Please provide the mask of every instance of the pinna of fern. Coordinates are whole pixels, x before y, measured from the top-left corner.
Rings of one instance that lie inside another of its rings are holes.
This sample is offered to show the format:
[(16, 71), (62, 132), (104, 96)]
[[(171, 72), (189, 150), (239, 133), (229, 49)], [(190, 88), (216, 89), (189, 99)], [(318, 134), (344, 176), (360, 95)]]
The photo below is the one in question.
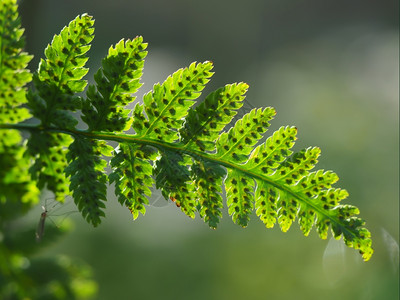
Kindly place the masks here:
[[(194, 105), (213, 74), (211, 62), (195, 63), (172, 74), (161, 84), (154, 85), (153, 90), (143, 96), (143, 101), (136, 101), (134, 95), (140, 87), (147, 45), (140, 36), (132, 40), (122, 40), (110, 48), (94, 78), (96, 83), (89, 86), (85, 96), (76, 96), (87, 87), (83, 77), (86, 73), (86, 55), (93, 37), (93, 19), (86, 14), (74, 20), (57, 35), (45, 51), (46, 58), (41, 61), (38, 72), (34, 76), (35, 89), (28, 92), (28, 106), (32, 114), (41, 121), (38, 126), (23, 127), (32, 133), (28, 143), (29, 153), (35, 162), (31, 168), (32, 175), (41, 188), (45, 185), (59, 196), (71, 193), (78, 208), (86, 220), (96, 226), (104, 215), (107, 182), (114, 183), (117, 200), (131, 211), (134, 219), (145, 212), (153, 185), (160, 189), (167, 202), (171, 198), (185, 214), (192, 218), (198, 213), (211, 228), (216, 228), (222, 215), (223, 202), (222, 191), (226, 190), (226, 204), (234, 222), (243, 227), (247, 226), (253, 209), (268, 229), (277, 223), (285, 233), (297, 219), (303, 234), (308, 235), (314, 226), (320, 237), (326, 239), (330, 228), (335, 238), (343, 238), (346, 245), (360, 250), (365, 261), (372, 256), (370, 232), (364, 227), (364, 221), (356, 216), (359, 212), (356, 207), (341, 203), (348, 195), (345, 190), (333, 187), (339, 177), (334, 172), (321, 170), (313, 171), (320, 153), (320, 148), (312, 147), (293, 153), (297, 129), (289, 126), (280, 128), (263, 142), (261, 142), (275, 113), (272, 107), (253, 109), (229, 128), (229, 124), (242, 106), (248, 86), (244, 83), (229, 84), (209, 94), (198, 105)], [(81, 120), (87, 125), (87, 129), (76, 129), (77, 117), (70, 112), (82, 111)], [(105, 157), (110, 157), (111, 174), (107, 175)], [(117, 147), (112, 148), (107, 141), (117, 142)]]
[[(25, 41), (16, 5), (11, 1), (0, 1), (0, 124), (17, 124), (31, 118), (31, 115), (26, 107), (27, 100), (26, 93), (26, 86), (32, 79), (32, 75), (27, 68), (28, 63), (32, 60), (32, 56), (23, 51)], [(18, 130), (0, 130), (0, 225), (6, 220), (11, 220), (17, 216), (25, 212), (38, 202), (39, 190), (31, 179), (28, 170), (30, 163), (30, 159), (24, 155), (25, 149), (22, 136)]]

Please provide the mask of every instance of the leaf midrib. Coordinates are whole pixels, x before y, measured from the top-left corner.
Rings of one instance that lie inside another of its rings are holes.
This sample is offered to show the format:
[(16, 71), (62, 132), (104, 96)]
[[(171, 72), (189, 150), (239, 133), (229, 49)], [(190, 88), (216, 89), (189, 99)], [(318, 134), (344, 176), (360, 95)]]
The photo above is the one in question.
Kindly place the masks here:
[(290, 194), (318, 212), (323, 215), (332, 222), (341, 225), (343, 234), (345, 230), (357, 239), (357, 235), (351, 230), (347, 229), (346, 225), (341, 223), (338, 219), (333, 217), (325, 212), (322, 208), (314, 205), (308, 200), (290, 189), (284, 184), (282, 185), (278, 182), (272, 180), (259, 174), (247, 170), (239, 165), (222, 160), (212, 155), (194, 150), (188, 149), (183, 145), (176, 143), (163, 142), (159, 140), (149, 139), (133, 135), (121, 134), (116, 134), (109, 132), (100, 132), (75, 129), (65, 129), (53, 127), (44, 127), (39, 125), (21, 124), (0, 124), (0, 129), (13, 129), (33, 131), (43, 131), (63, 133), (73, 136), (85, 136), (93, 139), (113, 141), (124, 143), (134, 143), (153, 146), (158, 149), (165, 148), (172, 150), (179, 151), (193, 157), (200, 157), (206, 160), (215, 162), (216, 163), (227, 168), (234, 169), (252, 178), (262, 180), (275, 187)]

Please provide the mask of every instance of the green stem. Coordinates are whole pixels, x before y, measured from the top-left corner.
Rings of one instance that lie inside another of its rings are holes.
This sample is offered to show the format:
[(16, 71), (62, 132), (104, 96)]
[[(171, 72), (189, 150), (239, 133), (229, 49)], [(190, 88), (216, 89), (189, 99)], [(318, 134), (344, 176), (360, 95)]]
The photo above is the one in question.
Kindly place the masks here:
[(102, 140), (115, 141), (121, 143), (133, 143), (153, 146), (158, 149), (167, 149), (182, 152), (192, 157), (199, 157), (206, 160), (211, 161), (227, 168), (235, 169), (242, 173), (247, 175), (250, 177), (264, 181), (278, 189), (287, 193), (298, 199), (331, 221), (331, 223), (341, 224), (343, 230), (348, 232), (355, 237), (357, 236), (355, 232), (347, 230), (345, 225), (338, 219), (328, 214), (324, 209), (317, 206), (308, 199), (303, 197), (299, 194), (289, 188), (285, 184), (281, 184), (268, 178), (252, 172), (236, 164), (230, 163), (226, 161), (218, 159), (212, 154), (202, 152), (188, 149), (182, 144), (178, 143), (169, 143), (137, 136), (118, 133), (118, 134), (110, 132), (101, 132), (73, 129), (64, 129), (52, 127), (43, 127), (42, 125), (20, 124), (0, 124), (0, 129), (11, 129), (33, 131), (42, 131), (62, 133), (74, 136), (78, 135), (94, 139)]

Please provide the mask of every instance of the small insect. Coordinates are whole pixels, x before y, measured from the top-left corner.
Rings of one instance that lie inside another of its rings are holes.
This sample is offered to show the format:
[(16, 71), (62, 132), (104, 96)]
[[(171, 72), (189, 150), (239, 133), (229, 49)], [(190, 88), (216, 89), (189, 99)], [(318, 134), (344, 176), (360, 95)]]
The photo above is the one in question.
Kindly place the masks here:
[[(45, 224), (46, 220), (49, 216), (49, 210), (47, 209), (47, 205), (45, 204), (42, 208), (43, 211), (42, 212), (40, 218), (35, 235), (36, 237), (36, 241), (39, 242), (41, 241), (44, 235), (45, 228)], [(64, 214), (66, 218), (69, 214), (76, 212), (77, 211), (71, 211)], [(52, 207), (52, 211), (54, 207), (60, 204), (60, 202), (58, 202)], [(53, 220), (49, 219), (54, 223), (55, 224)], [(64, 217), (63, 221), (65, 219)], [(57, 224), (56, 227), (58, 227)]]
[(36, 233), (36, 241), (39, 242), (40, 242), (44, 234), (45, 225), (45, 221), (47, 217), (48, 211), (45, 207), (46, 206), (42, 206), (43, 211), (41, 214), (41, 216), (38, 225)]

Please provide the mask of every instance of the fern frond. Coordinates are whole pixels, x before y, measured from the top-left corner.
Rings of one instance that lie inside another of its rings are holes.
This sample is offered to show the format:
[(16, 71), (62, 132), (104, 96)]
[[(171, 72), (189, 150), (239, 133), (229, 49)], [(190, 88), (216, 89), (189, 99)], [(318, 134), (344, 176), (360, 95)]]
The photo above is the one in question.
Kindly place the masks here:
[[(59, 35), (55, 35), (51, 43), (46, 47), (45, 52), (46, 59), (41, 59), (37, 73), (33, 77), (36, 90), (29, 91), (28, 96), (29, 106), (34, 116), (40, 120), (43, 128), (49, 127), (56, 128), (74, 128), (78, 121), (69, 113), (81, 108), (81, 98), (75, 94), (83, 91), (88, 83), (82, 79), (89, 70), (84, 67), (88, 59), (85, 54), (89, 51), (94, 31), (92, 17), (85, 14), (68, 23), (70, 24), (63, 28)], [(35, 163), (30, 169), (32, 176), (38, 180), (39, 187), (47, 186), (50, 191), (54, 192), (57, 200), (62, 201), (69, 192), (69, 181), (64, 172), (67, 165), (66, 155), (68, 151), (67, 147), (71, 144), (72, 140), (69, 136), (49, 133), (33, 133), (29, 139), (28, 146), (30, 155), (35, 159)]]
[[(156, 84), (131, 111), (127, 106), (133, 103), (140, 84), (147, 45), (140, 36), (132, 40), (122, 40), (110, 49), (95, 77), (96, 84), (88, 87), (85, 100), (75, 95), (87, 87), (83, 77), (87, 72), (85, 55), (93, 38), (93, 19), (86, 15), (78, 17), (62, 30), (45, 50), (46, 59), (42, 59), (38, 71), (34, 76), (35, 89), (27, 94), (28, 105), (33, 115), (41, 121), (40, 125), (9, 124), (23, 120), (28, 115), (18, 108), (25, 100), (24, 84), (30, 80), (30, 75), (24, 69), (30, 58), (21, 52), (21, 32), (14, 8), (11, 12), (0, 11), (1, 42), (8, 47), (1, 48), (0, 73), (0, 100), (9, 105), (0, 109), (0, 121), (8, 124), (0, 126), (1, 132), (10, 136), (10, 140), (0, 142), (0, 154), (10, 150), (11, 156), (0, 156), (0, 163), (6, 163), (8, 159), (13, 163), (22, 156), (20, 149), (9, 150), (20, 142), (20, 136), (11, 134), (9, 129), (28, 129), (31, 133), (27, 147), (25, 167), (31, 157), (35, 161), (30, 170), (39, 187), (47, 186), (60, 200), (70, 190), (79, 209), (86, 220), (96, 226), (104, 215), (107, 181), (115, 183), (115, 192), (119, 202), (131, 211), (134, 219), (145, 213), (153, 184), (160, 189), (165, 199), (173, 201), (187, 215), (193, 219), (197, 212), (211, 228), (216, 228), (222, 213), (222, 185), (226, 189), (228, 211), (235, 223), (247, 227), (253, 209), (268, 229), (277, 223), (285, 233), (297, 219), (301, 230), (307, 236), (314, 226), (320, 237), (326, 239), (330, 229), (335, 238), (343, 237), (345, 244), (359, 250), (367, 261), (372, 255), (371, 238), (363, 220), (357, 217), (359, 212), (356, 207), (341, 203), (348, 195), (347, 191), (332, 186), (339, 178), (334, 172), (321, 170), (312, 171), (320, 154), (320, 148), (312, 147), (293, 153), (297, 130), (293, 127), (281, 127), (262, 143), (263, 138), (276, 111), (271, 107), (254, 109), (240, 119), (230, 128), (226, 128), (241, 107), (248, 87), (245, 83), (227, 85), (209, 94), (202, 103), (194, 104), (213, 74), (211, 62), (195, 63), (172, 74), (161, 84)], [(82, 108), (82, 119), (88, 126), (87, 130), (76, 130), (77, 118), (69, 113)], [(107, 178), (106, 171), (107, 163), (104, 157), (111, 157), (112, 172)], [(118, 146), (114, 150), (105, 140), (116, 142)], [(14, 178), (18, 169), (6, 168)], [(15, 5), (15, 1), (7, 0), (0, 5)], [(4, 179), (0, 183), (1, 188), (8, 183)], [(12, 37), (3, 27), (14, 32)], [(127, 133), (132, 128), (135, 134)], [(20, 117), (13, 117), (14, 112)]]
[(228, 125), (236, 114), (243, 104), (244, 95), (248, 89), (248, 85), (244, 83), (237, 84), (230, 84), (218, 89), (207, 96), (203, 102), (194, 109), (190, 109), (185, 121), (184, 125), (180, 131), (181, 141), (186, 147), (203, 151), (215, 151), (215, 141), (220, 134), (224, 127)]
[(191, 180), (189, 167), (192, 163), (189, 157), (180, 152), (178, 152), (162, 149), (161, 156), (157, 159), (154, 171), (155, 176), (156, 174), (156, 188), (160, 189), (165, 199), (170, 199), (187, 215), (192, 218), (195, 218), (196, 206), (196, 198), (194, 194), (194, 186), (190, 184), (192, 180)]
[(222, 133), (216, 142), (216, 146), (217, 150), (215, 156), (219, 159), (228, 160), (237, 163), (244, 163), (248, 158), (248, 156), (253, 149), (255, 144), (262, 138), (262, 134), (265, 133), (270, 124), (268, 123), (276, 113), (273, 108), (268, 107), (264, 109), (253, 109), (250, 113), (246, 114), (243, 118), (238, 120), (234, 126), (227, 132)]
[[(193, 63), (187, 68), (179, 70), (167, 78), (163, 84), (156, 84), (152, 92), (147, 93), (143, 98), (143, 104), (136, 104), (133, 113), (133, 122), (132, 127), (136, 132), (136, 137), (144, 137), (147, 139), (156, 139), (165, 142), (173, 142), (179, 139), (179, 130), (182, 126), (184, 117), (188, 114), (188, 109), (194, 104), (194, 100), (198, 97), (211, 76), (212, 63), (206, 62), (204, 63)], [(196, 209), (196, 200), (194, 196), (194, 188), (188, 184), (191, 182), (188, 166), (191, 164), (183, 154), (178, 152), (173, 152), (159, 145), (158, 146), (161, 155), (155, 162), (154, 174), (156, 177), (156, 187), (161, 189), (163, 195), (166, 200), (170, 199), (174, 201), (178, 207), (189, 216), (194, 218)]]
[[(0, 2), (0, 123), (5, 124), (15, 124), (23, 121), (31, 117), (27, 108), (20, 106), (27, 102), (26, 95), (26, 84), (31, 81), (32, 76), (26, 66), (33, 57), (22, 51), (25, 44), (25, 40), (23, 36), (23, 31), (17, 10), (17, 4), (15, 0), (5, 0)], [(0, 197), (0, 220), (11, 219), (25, 211), (38, 201), (39, 190), (28, 172), (31, 163), (29, 157), (24, 156), (25, 148), (20, 133), (16, 130), (9, 129), (7, 130), (0, 130), (0, 187), (1, 192)]]
[[(213, 67), (211, 62), (193, 63), (187, 68), (179, 70), (172, 75), (168, 77), (162, 85), (158, 84), (154, 85), (153, 91), (146, 94), (143, 98), (143, 104), (136, 104), (134, 111), (134, 120), (132, 126), (138, 137), (153, 138), (167, 142), (172, 142), (178, 140), (178, 130), (182, 125), (183, 119), (188, 113), (188, 109), (195, 103), (194, 100), (198, 98), (205, 85), (214, 73), (210, 71)], [(145, 111), (147, 118), (143, 115)]]
[(140, 80), (142, 73), (144, 63), (144, 59), (147, 54), (145, 50), (147, 46), (142, 37), (136, 37), (134, 40), (120, 41), (114, 47), (110, 47), (107, 57), (102, 62), (102, 66), (95, 75), (96, 87), (92, 85), (88, 89), (86, 102), (84, 101), (82, 112), (83, 112), (82, 120), (88, 124), (89, 130), (118, 132), (128, 130), (133, 120), (127, 115), (131, 111), (123, 108), (136, 99), (131, 95), (136, 93), (141, 85)]
[(115, 192), (121, 205), (128, 207), (132, 214), (135, 220), (141, 212), (144, 216), (146, 210), (144, 205), (149, 204), (147, 197), (151, 196), (151, 188), (155, 182), (151, 176), (152, 174), (153, 168), (149, 161), (154, 152), (144, 146), (126, 144), (120, 144), (118, 148), (114, 150), (115, 154), (111, 161), (111, 167), (113, 168), (113, 172), (109, 175), (110, 183), (116, 182)]
[[(314, 172), (309, 172), (314, 166), (320, 153), (319, 148), (308, 148), (292, 155), (290, 148), (294, 145), (296, 129), (292, 127), (282, 127), (263, 143), (255, 148), (250, 155), (246, 163), (231, 165), (225, 183), (228, 195), (227, 200), (229, 211), (234, 221), (243, 226), (247, 226), (249, 211), (252, 207), (254, 198), (256, 213), (268, 228), (272, 228), (277, 220), (283, 232), (288, 230), (297, 217), (301, 229), (306, 236), (315, 224), (318, 233), (321, 238), (326, 239), (330, 226), (334, 237), (339, 238), (342, 234), (346, 245), (359, 249), (366, 261), (372, 254), (370, 234), (363, 226), (364, 222), (353, 215), (358, 214), (358, 210), (352, 207), (340, 205), (340, 201), (346, 198), (348, 194), (345, 190), (330, 188), (339, 178), (332, 171), (325, 172), (321, 170)], [(235, 157), (231, 157), (232, 162)], [(256, 184), (252, 184), (254, 179)]]
[[(326, 238), (330, 226), (335, 237), (342, 235), (346, 244), (360, 250), (367, 261), (372, 253), (370, 234), (363, 226), (361, 219), (354, 217), (357, 211), (342, 207), (339, 203), (347, 195), (345, 191), (331, 187), (337, 180), (337, 175), (329, 171), (321, 171), (311, 172), (317, 162), (321, 150), (316, 147), (311, 147), (294, 154), (291, 149), (295, 143), (297, 130), (295, 127), (282, 127), (263, 143), (257, 146), (269, 126), (269, 122), (275, 114), (274, 108), (253, 109), (227, 131), (220, 133), (242, 103), (247, 85), (229, 85), (210, 94), (205, 102), (194, 109), (190, 109), (190, 104), (185, 107), (189, 112), (179, 114), (179, 119), (172, 121), (167, 111), (171, 102), (165, 101), (163, 108), (158, 111), (161, 92), (166, 90), (165, 85), (156, 85), (154, 91), (146, 95), (144, 105), (137, 104), (134, 110), (133, 126), (137, 133), (131, 139), (144, 144), (148, 143), (158, 149), (160, 155), (156, 161), (152, 160), (156, 177), (156, 187), (160, 188), (165, 198), (174, 201), (187, 216), (194, 217), (196, 208), (212, 229), (216, 227), (221, 216), (222, 199), (220, 186), (224, 177), (228, 211), (234, 222), (244, 227), (248, 224), (251, 213), (255, 207), (256, 213), (269, 229), (277, 222), (285, 233), (297, 218), (305, 236), (315, 226), (321, 238)], [(179, 82), (181, 70), (175, 76)], [(233, 90), (229, 97), (227, 91)], [(221, 167), (227, 167), (227, 173)]]
[[(132, 121), (128, 115), (130, 111), (123, 108), (136, 99), (132, 96), (141, 85), (139, 81), (141, 77), (147, 44), (143, 43), (142, 37), (138, 37), (133, 40), (121, 40), (114, 47), (110, 47), (107, 57), (103, 59), (102, 66), (95, 75), (96, 86), (90, 85), (87, 94), (87, 99), (83, 100), (82, 120), (88, 124), (88, 131), (109, 131), (118, 132), (128, 129)], [(106, 201), (106, 187), (107, 177), (105, 173), (106, 161), (100, 156), (111, 156), (111, 148), (107, 148), (104, 143), (92, 143), (87, 139), (76, 139), (70, 148), (71, 153), (68, 157), (71, 163), (67, 174), (71, 176), (71, 184), (70, 188), (73, 192), (76, 204), (85, 218), (96, 227), (100, 222), (100, 216), (104, 216), (104, 212), (100, 209), (106, 207), (102, 201)], [(139, 212), (145, 213), (144, 205), (148, 200), (144, 195), (148, 194), (148, 188), (138, 188), (138, 182), (125, 176), (122, 172), (128, 173), (140, 166), (146, 171), (145, 162), (139, 163), (139, 159), (131, 166), (129, 162), (136, 157), (134, 156), (129, 159), (129, 155), (138, 155), (138, 151), (129, 146), (122, 145), (111, 162), (114, 171), (110, 176), (111, 182), (116, 181), (116, 193), (121, 204), (128, 206), (136, 220)], [(144, 175), (137, 176), (136, 180), (141, 180), (144, 185), (149, 179)], [(86, 164), (86, 170), (80, 170), (85, 161), (93, 161), (95, 164)], [(87, 186), (92, 187), (87, 190)]]
[(102, 209), (106, 207), (104, 203), (107, 199), (106, 190), (107, 177), (105, 171), (107, 162), (99, 157), (104, 156), (111, 156), (113, 148), (102, 141), (93, 140), (78, 136), (75, 136), (74, 142), (70, 144), (67, 156), (69, 164), (65, 169), (66, 175), (71, 177), (71, 183), (69, 188), (73, 191), (73, 195), (74, 201), (84, 218), (95, 226), (101, 223), (100, 217), (105, 217), (104, 213)]
[(34, 116), (41, 120), (43, 126), (55, 125), (56, 127), (67, 128), (72, 128), (77, 124), (77, 120), (66, 111), (75, 111), (81, 108), (81, 99), (74, 94), (83, 91), (88, 83), (82, 79), (89, 70), (84, 67), (88, 59), (85, 54), (89, 51), (94, 31), (92, 17), (85, 14), (68, 23), (68, 27), (64, 27), (59, 35), (55, 35), (52, 41), (45, 50), (46, 59), (41, 59), (39, 66), (38, 71), (34, 76), (34, 81), (37, 92), (31, 92), (28, 96), (30, 107)]
[(192, 165), (192, 175), (196, 188), (196, 193), (198, 200), (198, 210), (201, 218), (208, 223), (211, 228), (215, 229), (222, 215), (221, 209), (223, 208), (222, 189), (222, 182), (223, 178), (226, 174), (226, 171), (220, 166), (207, 161), (199, 160)]
[(297, 129), (294, 127), (281, 127), (276, 131), (262, 144), (258, 146), (252, 151), (248, 160), (246, 163), (246, 169), (252, 172), (268, 175), (272, 174), (276, 168), (280, 166), (284, 159), (292, 154), (291, 148), (292, 148), (296, 139)]
[(249, 217), (253, 209), (253, 197), (254, 199), (253, 191), (255, 187), (253, 179), (249, 178), (244, 174), (240, 172), (235, 169), (228, 169), (228, 174), (224, 182), (227, 195), (227, 199), (228, 213), (231, 215), (234, 222), (243, 227), (247, 226), (249, 221)]
[(29, 155), (34, 159), (34, 163), (29, 170), (33, 179), (37, 181), (37, 186), (42, 189), (46, 186), (48, 190), (54, 192), (56, 200), (63, 202), (66, 195), (69, 194), (68, 181), (64, 172), (67, 165), (67, 161), (66, 157), (67, 151), (66, 147), (72, 142), (71, 136), (59, 133), (55, 134), (44, 132), (32, 132), (27, 145)]
[(36, 182), (32, 179), (28, 170), (31, 164), (30, 158), (24, 155), (25, 148), (18, 143), (10, 146), (2, 144), (4, 143), (0, 139), (0, 188), (1, 192), (0, 197), (0, 220), (11, 220), (24, 213), (34, 205), (38, 204), (40, 191), (36, 184)]
[(25, 84), (31, 81), (31, 75), (28, 69), (26, 69), (27, 65), (33, 57), (22, 51), (25, 43), (23, 35), (24, 30), (21, 27), (21, 23), (18, 15), (16, 1), (6, 0), (0, 2), (0, 93), (0, 120), (4, 123), (16, 123), (24, 121), (30, 117), (29, 110), (20, 106), (27, 102), (26, 97), (26, 91)]

